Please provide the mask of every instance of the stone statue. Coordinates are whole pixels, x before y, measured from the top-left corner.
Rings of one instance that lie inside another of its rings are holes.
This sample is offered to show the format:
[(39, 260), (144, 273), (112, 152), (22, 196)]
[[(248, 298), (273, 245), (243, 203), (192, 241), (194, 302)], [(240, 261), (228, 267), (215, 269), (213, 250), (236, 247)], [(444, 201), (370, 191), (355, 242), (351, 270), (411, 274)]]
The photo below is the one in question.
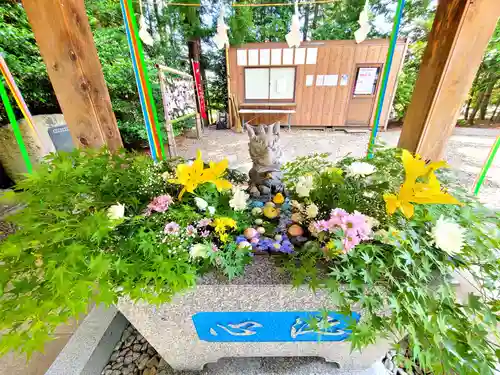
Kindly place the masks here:
[(271, 196), (279, 192), (284, 192), (284, 187), (281, 181), (282, 176), (281, 169), (281, 159), (283, 154), (280, 143), (280, 122), (269, 125), (260, 125), (255, 128), (247, 124), (246, 129), (249, 136), (249, 151), (253, 164), (249, 174), (250, 182), (249, 191), (252, 197), (263, 199), (270, 199)]

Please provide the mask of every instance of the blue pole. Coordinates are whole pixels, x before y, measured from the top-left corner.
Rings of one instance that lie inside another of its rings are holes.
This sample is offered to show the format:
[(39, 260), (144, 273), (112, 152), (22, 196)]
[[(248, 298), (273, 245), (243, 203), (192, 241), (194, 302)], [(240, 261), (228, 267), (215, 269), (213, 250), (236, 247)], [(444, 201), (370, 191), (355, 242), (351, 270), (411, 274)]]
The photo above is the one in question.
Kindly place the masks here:
[(394, 55), (395, 47), (398, 35), (405, 3), (405, 0), (398, 0), (398, 5), (396, 11), (390, 40), (390, 44), (383, 72), (382, 82), (379, 94), (376, 112), (373, 126), (372, 127), (367, 153), (367, 158), (370, 159), (373, 157), (373, 150), (378, 131), (380, 120), (382, 110), (386, 93), (388, 80)]

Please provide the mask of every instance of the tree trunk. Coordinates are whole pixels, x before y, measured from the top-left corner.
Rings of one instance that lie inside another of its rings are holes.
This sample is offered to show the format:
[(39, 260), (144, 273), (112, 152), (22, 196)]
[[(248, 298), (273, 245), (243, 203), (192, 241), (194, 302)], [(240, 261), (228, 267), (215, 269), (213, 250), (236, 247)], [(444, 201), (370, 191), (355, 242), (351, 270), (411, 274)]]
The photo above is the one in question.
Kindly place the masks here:
[(465, 111), (464, 116), (464, 120), (468, 121), (469, 113), (472, 101), (472, 95), (467, 102)]
[(479, 93), (475, 107), (474, 107), (470, 116), (468, 120), (469, 121), (469, 125), (473, 125), (477, 112), (478, 112), (482, 105), (485, 92), (484, 91)]
[(495, 117), (497, 113), (497, 111), (500, 106), (500, 100), (496, 105), (492, 114), (489, 121), (491, 123), (493, 123), (495, 119)]
[(319, 4), (315, 4), (314, 12), (313, 16), (312, 29), (313, 32), (316, 29), (317, 25), (319, 9)]
[(488, 84), (484, 95), (483, 98), (480, 109), (480, 118), (481, 120), (485, 120), (488, 107), (491, 97), (492, 92), (497, 80), (496, 78), (492, 78)]
[(307, 38), (309, 26), (309, 19), (310, 9), (310, 5), (306, 5), (305, 8), (305, 16), (303, 32), (303, 41), (307, 41)]

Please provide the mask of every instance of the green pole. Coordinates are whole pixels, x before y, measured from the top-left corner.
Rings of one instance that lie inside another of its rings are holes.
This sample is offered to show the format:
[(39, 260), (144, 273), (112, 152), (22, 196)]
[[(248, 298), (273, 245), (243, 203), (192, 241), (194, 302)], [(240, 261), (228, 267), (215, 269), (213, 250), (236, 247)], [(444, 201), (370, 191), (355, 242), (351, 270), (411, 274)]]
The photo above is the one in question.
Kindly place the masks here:
[(488, 156), (476, 181), (473, 191), (474, 195), (478, 195), (480, 189), (486, 177), (488, 171), (492, 164), (498, 150), (499, 150), (500, 146), (500, 136), (497, 136), (496, 140), (491, 149)]
[(9, 100), (6, 89), (5, 89), (3, 81), (0, 85), (0, 94), (10, 122), (12, 126), (15, 137), (20, 149), (23, 158), (25, 163), (27, 172), (30, 173), (32, 172), (32, 165), (25, 145), (18, 125), (15, 116), (14, 112)]
[(377, 135), (385, 96), (387, 87), (388, 80), (393, 58), (397, 39), (401, 22), (403, 10), (405, 4), (405, 0), (399, 0), (394, 18), (394, 22), (390, 39), (390, 43), (385, 64), (384, 67), (382, 81), (378, 99), (375, 117), (368, 146), (367, 155), (368, 159), (373, 158), (373, 151)]

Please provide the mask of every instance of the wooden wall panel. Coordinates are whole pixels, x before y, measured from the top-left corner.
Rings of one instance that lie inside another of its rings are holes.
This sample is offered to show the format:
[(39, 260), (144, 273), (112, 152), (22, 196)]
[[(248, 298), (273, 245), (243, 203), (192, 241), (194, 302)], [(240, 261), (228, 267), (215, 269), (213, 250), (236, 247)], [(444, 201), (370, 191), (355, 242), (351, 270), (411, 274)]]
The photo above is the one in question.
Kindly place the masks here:
[[(315, 126), (323, 125), (322, 120), (322, 116), (324, 111), (323, 104), (325, 100), (325, 96), (327, 91), (327, 87), (323, 86), (317, 86), (314, 91), (314, 96), (311, 108), (311, 112), (310, 125)], [(318, 50), (318, 58), (316, 66), (316, 76), (320, 75), (324, 75), (328, 74), (328, 68), (331, 48), (323, 48)]]
[[(333, 124), (335, 126), (344, 126), (349, 97), (350, 97), (350, 90), (351, 82), (355, 79), (352, 75), (352, 69), (354, 61), (355, 46), (344, 46), (341, 60), (340, 65), (339, 81), (339, 85), (337, 91), (334, 113)], [(344, 73), (348, 75), (348, 85), (344, 86), (340, 86), (341, 77)]]
[(402, 68), (404, 57), (406, 53), (406, 44), (402, 45), (397, 45), (395, 49), (393, 60), (387, 86), (387, 90), (381, 115), (379, 125), (379, 129), (386, 129), (391, 107), (393, 102), (396, 90), (397, 84), (397, 80), (398, 74)]
[[(305, 65), (298, 65), (296, 70), (296, 74), (295, 103), (301, 103), (304, 97), (310, 94), (312, 87), (306, 87), (305, 84), (306, 82)], [(294, 125), (299, 125), (301, 124), (299, 120), (301, 112), (300, 111), (292, 115), (291, 123)]]
[(326, 87), (326, 91), (325, 96), (323, 102), (322, 115), (322, 119), (321, 123), (325, 125), (334, 125), (333, 118), (337, 92), (340, 81), (340, 63), (342, 56), (342, 46), (338, 46), (331, 48), (330, 53), (328, 69), (327, 74), (336, 74), (338, 78), (337, 86), (332, 86)]

